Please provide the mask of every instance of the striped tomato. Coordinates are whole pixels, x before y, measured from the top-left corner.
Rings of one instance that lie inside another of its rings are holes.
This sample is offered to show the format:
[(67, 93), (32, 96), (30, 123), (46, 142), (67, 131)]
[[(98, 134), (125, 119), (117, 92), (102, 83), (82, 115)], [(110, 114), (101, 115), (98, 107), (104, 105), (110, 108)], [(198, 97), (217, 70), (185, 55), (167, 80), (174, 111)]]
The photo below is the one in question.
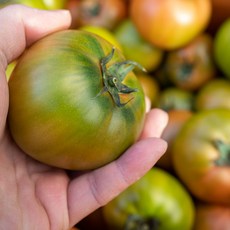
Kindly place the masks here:
[(137, 66), (141, 68), (137, 63), (125, 59), (119, 50), (114, 49), (112, 45), (97, 35), (84, 31), (67, 30), (52, 34), (42, 39), (30, 47), (21, 58), (10, 78), (9, 85), (10, 100), (9, 113), (9, 126), (13, 138), (20, 148), (34, 158), (44, 163), (66, 169), (83, 170), (97, 168), (115, 159), (137, 140), (142, 129), (145, 115), (145, 105), (143, 91), (132, 69)]

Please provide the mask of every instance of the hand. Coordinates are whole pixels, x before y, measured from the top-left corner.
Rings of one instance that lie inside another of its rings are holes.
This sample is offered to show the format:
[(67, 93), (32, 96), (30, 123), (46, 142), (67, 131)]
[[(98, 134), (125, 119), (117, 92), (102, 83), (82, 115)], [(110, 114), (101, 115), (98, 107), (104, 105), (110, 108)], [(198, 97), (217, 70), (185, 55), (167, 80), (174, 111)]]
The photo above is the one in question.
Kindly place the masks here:
[(17, 58), (24, 50), (28, 46), (45, 35), (55, 31), (68, 28), (71, 20), (68, 11), (58, 11), (50, 12), (33, 9), (17, 5), (4, 8), (0, 10), (0, 84), (0, 202), (1, 206), (0, 213), (0, 217), (1, 229), (46, 230), (50, 229), (57, 230), (63, 230), (68, 229), (99, 207), (104, 205), (141, 177), (150, 169), (166, 150), (167, 144), (159, 138), (167, 122), (167, 115), (163, 111), (156, 109), (148, 112), (144, 129), (140, 140), (132, 146), (117, 160), (99, 169), (76, 176), (70, 178), (64, 170), (53, 168), (38, 162), (34, 160), (22, 152), (15, 144), (11, 138), (6, 124), (9, 98), (8, 93), (8, 87), (5, 72), (8, 63)]

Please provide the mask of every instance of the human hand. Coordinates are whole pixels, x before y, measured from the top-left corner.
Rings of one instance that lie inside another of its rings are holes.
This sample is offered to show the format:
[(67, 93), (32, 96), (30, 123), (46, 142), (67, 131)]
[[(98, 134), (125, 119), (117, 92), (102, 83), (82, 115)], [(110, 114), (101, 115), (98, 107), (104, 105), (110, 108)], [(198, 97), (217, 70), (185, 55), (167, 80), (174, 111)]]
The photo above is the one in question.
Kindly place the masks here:
[(5, 74), (5, 70), (8, 63), (20, 56), (26, 47), (47, 34), (59, 30), (68, 28), (71, 20), (68, 11), (58, 11), (50, 12), (33, 9), (17, 5), (4, 8), (0, 10), (0, 84), (0, 202), (1, 206), (0, 217), (0, 229), (28, 230), (32, 229), (55, 230), (63, 230), (68, 229), (99, 207), (103, 206), (146, 173), (155, 163), (161, 156), (165, 152), (167, 144), (159, 138), (167, 122), (167, 115), (163, 111), (156, 109), (148, 112), (143, 132), (139, 141), (129, 148), (119, 159), (100, 168), (77, 176), (71, 177), (63, 170), (51, 167), (38, 162), (34, 160), (22, 152), (16, 145), (11, 138), (6, 124), (9, 101), (8, 86)]

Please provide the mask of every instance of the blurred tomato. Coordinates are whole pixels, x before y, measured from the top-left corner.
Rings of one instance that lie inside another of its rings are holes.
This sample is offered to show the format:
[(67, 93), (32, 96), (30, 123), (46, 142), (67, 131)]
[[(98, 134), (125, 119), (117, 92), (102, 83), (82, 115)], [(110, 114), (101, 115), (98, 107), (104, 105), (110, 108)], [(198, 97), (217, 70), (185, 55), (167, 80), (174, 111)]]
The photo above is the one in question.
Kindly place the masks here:
[(223, 73), (223, 74), (229, 78), (230, 78), (230, 66), (229, 62), (230, 58), (230, 18), (229, 18), (220, 25), (222, 26), (219, 27), (217, 32), (214, 38), (214, 55), (215, 61), (219, 68)]
[(173, 167), (172, 158), (172, 146), (175, 139), (177, 135), (183, 126), (192, 115), (193, 114), (191, 111), (187, 110), (171, 110), (169, 111), (168, 112), (168, 119), (169, 117), (168, 123), (162, 134), (162, 138), (167, 141), (168, 145), (168, 147), (164, 155), (158, 160), (157, 165), (160, 167), (165, 169), (169, 171), (174, 171)]
[(72, 16), (72, 23), (71, 28), (76, 28), (80, 26), (89, 25), (93, 25), (100, 26), (104, 27), (108, 29), (112, 29), (121, 21), (127, 16), (127, 6), (124, 0), (68, 0), (66, 7), (68, 9), (69, 9)]
[(230, 127), (230, 109), (213, 109), (211, 110), (204, 110), (193, 115), (185, 124), (181, 129), (174, 141), (172, 153), (174, 168), (178, 176), (188, 188), (191, 193), (200, 200), (222, 204), (230, 204)]
[(116, 28), (114, 32), (115, 36), (119, 42), (122, 46), (125, 55), (127, 59), (133, 60), (139, 63), (148, 71), (152, 71), (156, 69), (159, 65), (161, 62), (163, 58), (163, 52), (162, 50), (143, 39), (130, 19), (125, 19), (127, 20), (122, 21)]
[(130, 10), (131, 18), (142, 36), (147, 40), (153, 44), (165, 49), (169, 50), (181, 47), (189, 42), (205, 29), (210, 19), (211, 13), (211, 4), (210, 0), (192, 0), (188, 1), (176, 0), (132, 0), (130, 4)]
[(228, 18), (229, 18), (230, 14), (230, 1), (228, 0), (211, 0), (212, 6), (212, 12), (210, 21), (208, 26), (207, 31), (212, 34), (215, 34), (221, 24)]
[(213, 42), (211, 36), (207, 34), (201, 34), (198, 36), (188, 44), (181, 48), (167, 53), (167, 56), (165, 61), (164, 66), (166, 70), (168, 78), (173, 82), (173, 84), (180, 88), (188, 90), (196, 90), (198, 89), (207, 82), (214, 77), (215, 73), (215, 68), (213, 59), (212, 55), (213, 47)]
[(170, 87), (163, 89), (160, 93), (159, 98), (157, 102), (157, 107), (158, 107), (166, 111), (177, 109), (182, 110), (191, 110), (193, 109), (194, 97), (193, 93), (190, 92), (176, 87)]
[(0, 2), (0, 7), (3, 6), (11, 4), (21, 4), (35, 8), (47, 10), (53, 10), (60, 9), (64, 8), (66, 3), (69, 0), (9, 0), (3, 1), (5, 0), (1, 1)]
[(150, 100), (151, 101), (151, 105), (152, 107), (156, 106), (156, 102), (157, 102), (159, 96), (160, 90), (158, 83), (153, 76), (146, 74), (138, 72), (136, 75), (141, 84), (145, 94)]
[(6, 71), (6, 75), (8, 81), (10, 77), (10, 76), (14, 69), (16, 65), (17, 61), (16, 60), (14, 61), (9, 64), (8, 65)]
[(230, 206), (217, 205), (204, 203), (200, 203), (196, 205), (196, 215), (195, 222), (193, 230), (229, 230), (230, 228)]
[(194, 205), (189, 193), (187, 191), (176, 178), (160, 168), (152, 168), (147, 174), (134, 184), (128, 188), (109, 203), (103, 207), (103, 213), (106, 221), (111, 228), (116, 230), (125, 229), (139, 229), (180, 230), (191, 230), (194, 219)]
[(218, 78), (209, 82), (200, 89), (196, 95), (195, 100), (194, 106), (196, 110), (210, 109), (215, 108), (229, 108), (230, 110), (230, 80)]

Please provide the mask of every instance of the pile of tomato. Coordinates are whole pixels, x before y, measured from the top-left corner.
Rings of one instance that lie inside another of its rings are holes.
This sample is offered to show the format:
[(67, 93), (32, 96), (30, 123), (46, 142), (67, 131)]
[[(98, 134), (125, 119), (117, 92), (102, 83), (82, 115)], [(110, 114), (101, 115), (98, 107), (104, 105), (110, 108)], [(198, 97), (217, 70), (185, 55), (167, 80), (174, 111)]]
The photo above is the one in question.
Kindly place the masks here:
[[(80, 229), (115, 229), (135, 230), (139, 229), (168, 230), (228, 230), (230, 226), (230, 18), (230, 4), (228, 0), (194, 0), (188, 1), (172, 0), (66, 0), (50, 1), (40, 0), (30, 2), (29, 6), (46, 9), (68, 8), (73, 18), (71, 28), (96, 34), (108, 41), (128, 59), (137, 62), (147, 70), (146, 74), (136, 68), (134, 72), (142, 86), (144, 94), (150, 98), (152, 108), (161, 108), (169, 114), (169, 122), (161, 137), (168, 142), (168, 148), (165, 154), (147, 174), (108, 204), (88, 216), (76, 226)], [(27, 0), (21, 0), (21, 4), (28, 4)]]

